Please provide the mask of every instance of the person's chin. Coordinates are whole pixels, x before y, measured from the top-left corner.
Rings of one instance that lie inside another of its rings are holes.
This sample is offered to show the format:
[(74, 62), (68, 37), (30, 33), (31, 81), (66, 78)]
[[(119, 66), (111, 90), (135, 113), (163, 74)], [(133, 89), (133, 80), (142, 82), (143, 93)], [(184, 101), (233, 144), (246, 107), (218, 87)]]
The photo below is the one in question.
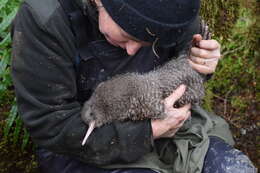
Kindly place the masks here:
[(117, 43), (107, 37), (105, 37), (107, 41), (111, 44), (116, 47), (121, 47), (117, 44), (115, 44)]

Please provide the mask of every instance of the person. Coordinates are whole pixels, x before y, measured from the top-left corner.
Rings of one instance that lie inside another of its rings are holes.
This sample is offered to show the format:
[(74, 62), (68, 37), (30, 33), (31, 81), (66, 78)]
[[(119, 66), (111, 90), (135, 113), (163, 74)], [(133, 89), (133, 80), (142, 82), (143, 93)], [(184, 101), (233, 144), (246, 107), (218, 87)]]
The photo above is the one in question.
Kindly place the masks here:
[(13, 44), (11, 65), (13, 79), (19, 112), (33, 140), (37, 147), (36, 151), (41, 171), (50, 173), (54, 172), (69, 173), (75, 172), (108, 173), (199, 172), (255, 172), (255, 168), (246, 156), (231, 146), (233, 142), (228, 127), (224, 120), (199, 108), (192, 108), (189, 104), (179, 108), (173, 107), (174, 103), (181, 97), (185, 90), (185, 86), (180, 86), (169, 96), (163, 100), (167, 117), (161, 120), (151, 120), (115, 122), (103, 126), (94, 130), (84, 146), (80, 145), (88, 127), (81, 119), (80, 114), (82, 105), (90, 96), (97, 85), (115, 75), (131, 72), (145, 73), (153, 69), (188, 50), (192, 36), (198, 43), (197, 47), (192, 48), (189, 62), (194, 69), (203, 74), (213, 74), (220, 58), (220, 44), (214, 40), (203, 40), (199, 32), (199, 0), (146, 1), (134, 0), (46, 0), (42, 1), (32, 0), (26, 0), (21, 6), (12, 24), (12, 34)]

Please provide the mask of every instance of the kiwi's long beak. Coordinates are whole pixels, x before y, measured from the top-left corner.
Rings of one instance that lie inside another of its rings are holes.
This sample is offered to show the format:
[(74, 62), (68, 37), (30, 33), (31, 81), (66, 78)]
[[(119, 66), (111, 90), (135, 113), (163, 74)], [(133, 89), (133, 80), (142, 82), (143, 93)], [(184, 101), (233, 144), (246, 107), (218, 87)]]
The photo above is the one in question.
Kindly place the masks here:
[(87, 132), (82, 142), (82, 146), (84, 146), (88, 138), (94, 129), (95, 127), (95, 121), (91, 121), (89, 124), (89, 127)]

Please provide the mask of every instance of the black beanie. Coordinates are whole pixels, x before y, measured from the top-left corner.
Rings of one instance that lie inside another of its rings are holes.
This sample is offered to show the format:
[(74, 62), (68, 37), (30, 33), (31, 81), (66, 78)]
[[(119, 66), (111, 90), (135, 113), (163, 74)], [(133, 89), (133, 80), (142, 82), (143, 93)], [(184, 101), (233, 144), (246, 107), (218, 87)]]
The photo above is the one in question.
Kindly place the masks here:
[(125, 31), (136, 38), (140, 40), (149, 42), (153, 42), (157, 39), (159, 45), (162, 46), (166, 46), (166, 47), (175, 45), (175, 43), (179, 41), (185, 32), (195, 25), (199, 10), (200, 6), (200, 0), (101, 0), (104, 7), (113, 20)]

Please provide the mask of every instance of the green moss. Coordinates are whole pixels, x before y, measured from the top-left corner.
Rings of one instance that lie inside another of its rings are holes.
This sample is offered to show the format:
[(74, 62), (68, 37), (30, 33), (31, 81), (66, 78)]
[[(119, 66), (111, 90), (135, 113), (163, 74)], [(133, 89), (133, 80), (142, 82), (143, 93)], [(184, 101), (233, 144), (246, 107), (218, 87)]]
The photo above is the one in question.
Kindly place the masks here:
[(202, 6), (201, 11), (201, 15), (207, 22), (213, 31), (215, 36), (217, 37), (226, 38), (230, 35), (230, 30), (236, 22), (237, 19), (239, 15), (238, 15), (240, 7), (241, 4), (239, 0), (202, 0), (201, 5)]
[(234, 107), (235, 107), (241, 111), (238, 111), (242, 113), (246, 112), (244, 110), (247, 106), (248, 105), (247, 100), (243, 99), (243, 97), (241, 96), (232, 96), (230, 100), (231, 106)]
[[(204, 107), (208, 110), (213, 111), (227, 120), (231, 126), (238, 148), (242, 150), (257, 164), (258, 159), (255, 153), (260, 153), (259, 142), (259, 135), (257, 132), (260, 126), (259, 122), (260, 94), (260, 42), (260, 1), (245, 0), (241, 1), (237, 0), (227, 1), (216, 0), (202, 1), (203, 8), (201, 12), (216, 33), (214, 37), (216, 39), (221, 43), (223, 56), (213, 77), (206, 85), (207, 90), (204, 102)], [(223, 23), (221, 14), (226, 14), (230, 19)], [(240, 133), (241, 128), (248, 133), (245, 135)]]
[[(241, 8), (239, 13), (239, 17), (236, 23), (232, 29), (229, 29), (230, 36), (229, 36), (228, 40), (219, 38), (220, 43), (221, 41), (223, 58), (221, 61), (213, 78), (208, 82), (207, 86), (208, 90), (209, 90), (219, 97), (224, 99), (228, 93), (230, 96), (235, 95), (239, 95), (248, 94), (248, 90), (253, 93), (256, 89), (256, 84), (259, 79), (259, 67), (257, 61), (259, 60), (257, 56), (260, 55), (255, 51), (256, 45), (256, 34), (252, 31), (257, 31), (255, 28), (255, 21), (251, 13), (249, 13), (247, 9)], [(212, 98), (212, 93), (211, 96), (207, 96), (206, 99), (209, 100), (208, 97)], [(209, 91), (206, 93), (210, 93)]]

